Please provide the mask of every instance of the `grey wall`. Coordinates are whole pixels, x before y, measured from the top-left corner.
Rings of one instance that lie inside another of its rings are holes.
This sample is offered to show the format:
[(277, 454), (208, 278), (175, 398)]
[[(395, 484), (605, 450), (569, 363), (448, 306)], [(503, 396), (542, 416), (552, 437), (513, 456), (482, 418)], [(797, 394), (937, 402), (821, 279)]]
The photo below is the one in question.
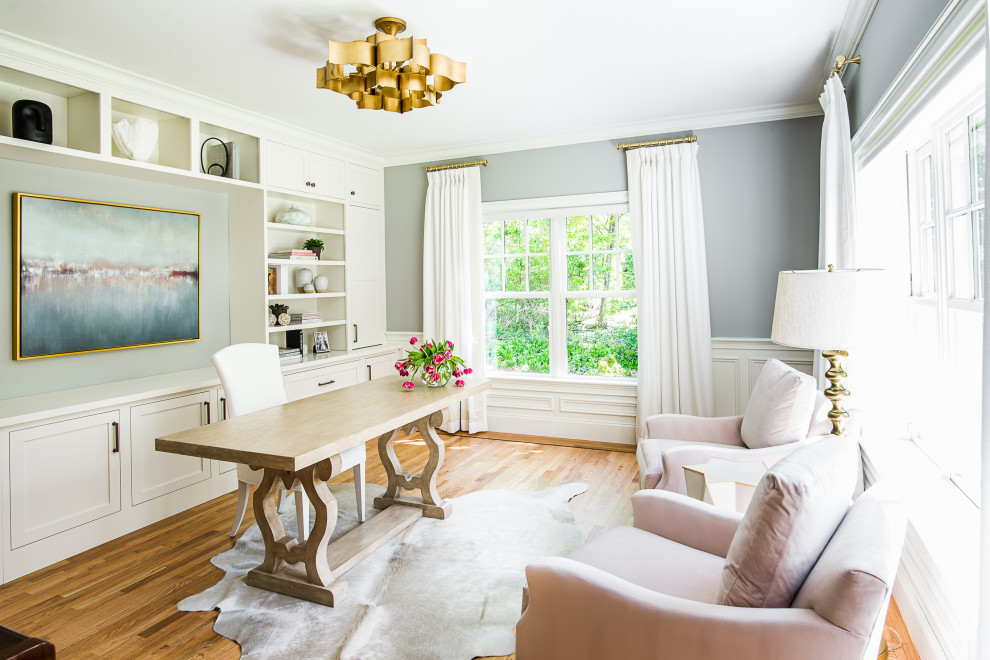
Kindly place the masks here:
[(846, 86), (852, 135), (858, 130), (941, 13), (948, 4), (948, 0), (879, 0), (856, 53), (862, 56), (862, 65), (850, 65), (849, 70), (843, 79)]
[[(769, 337), (778, 270), (817, 267), (819, 160), (821, 117), (790, 120), (702, 130), (697, 132), (705, 222), (713, 337)], [(483, 201), (495, 201), (627, 190), (625, 156), (615, 148), (618, 140), (483, 156), (490, 162), (481, 172)], [(387, 328), (392, 331), (419, 330), (422, 326), (422, 252), (426, 178), (423, 164), (386, 168)]]
[[(209, 366), (211, 354), (229, 343), (228, 206), (227, 195), (15, 161), (0, 159), (0, 196), (9, 202), (0, 206), (0, 232), (5, 238), (7, 249), (0, 251), (0, 309), (12, 310), (12, 194), (22, 192), (197, 212), (201, 214), (201, 339), (194, 342), (16, 361), (9, 355), (0, 357), (0, 398), (9, 398)], [(12, 347), (12, 323), (0, 323), (0, 346)], [(50, 332), (58, 332), (58, 324), (53, 324)]]

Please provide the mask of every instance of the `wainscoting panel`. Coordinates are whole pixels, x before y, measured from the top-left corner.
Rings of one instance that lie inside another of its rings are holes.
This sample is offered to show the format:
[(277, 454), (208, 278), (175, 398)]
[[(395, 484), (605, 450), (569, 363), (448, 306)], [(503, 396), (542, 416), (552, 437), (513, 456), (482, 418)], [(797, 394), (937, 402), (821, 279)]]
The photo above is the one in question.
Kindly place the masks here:
[[(492, 376), (493, 388), (488, 395), (489, 428), (493, 431), (546, 436), (620, 444), (635, 444), (636, 386), (634, 382), (601, 380), (591, 381), (560, 381), (522, 376)], [(748, 402), (752, 386), (766, 362), (772, 358), (778, 359), (805, 373), (812, 374), (814, 351), (780, 346), (763, 339), (715, 338), (713, 342), (713, 368), (716, 416), (742, 415)], [(402, 333), (407, 337), (415, 333)]]

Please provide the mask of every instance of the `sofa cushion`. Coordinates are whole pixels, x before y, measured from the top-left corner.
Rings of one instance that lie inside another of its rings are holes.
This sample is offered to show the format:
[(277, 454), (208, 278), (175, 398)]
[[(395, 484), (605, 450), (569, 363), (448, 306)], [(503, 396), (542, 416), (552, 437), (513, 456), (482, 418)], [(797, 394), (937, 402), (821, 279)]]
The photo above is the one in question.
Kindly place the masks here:
[(889, 597), (899, 562), (906, 525), (906, 512), (898, 502), (890, 484), (881, 484), (872, 487), (859, 497), (844, 518), (795, 598), (793, 607), (811, 609), (830, 622), (854, 634), (869, 636)]
[(576, 549), (568, 558), (597, 568), (634, 584), (668, 595), (711, 604), (717, 587), (723, 561), (721, 557), (684, 545), (641, 529), (620, 526), (608, 530)]
[(743, 418), (741, 429), (742, 440), (751, 449), (780, 445), (801, 440), (807, 436), (816, 404), (816, 384), (814, 379), (775, 359), (769, 359), (763, 368), (754, 384)]
[(730, 606), (783, 608), (789, 606), (845, 514), (857, 483), (859, 464), (859, 442), (840, 437), (831, 437), (810, 444), (792, 453), (774, 465), (761, 480), (728, 550), (717, 596), (717, 603)]

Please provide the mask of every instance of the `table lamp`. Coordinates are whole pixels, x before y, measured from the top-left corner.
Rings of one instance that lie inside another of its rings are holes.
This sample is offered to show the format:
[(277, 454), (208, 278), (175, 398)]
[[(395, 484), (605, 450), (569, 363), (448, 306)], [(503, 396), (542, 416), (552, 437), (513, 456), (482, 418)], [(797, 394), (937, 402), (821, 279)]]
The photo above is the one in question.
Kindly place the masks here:
[(833, 426), (832, 434), (841, 435), (848, 414), (842, 406), (842, 400), (850, 394), (842, 384), (847, 375), (842, 366), (842, 358), (848, 356), (848, 350), (861, 346), (871, 308), (876, 305), (881, 271), (877, 269), (834, 270), (830, 264), (828, 270), (796, 271), (780, 271), (778, 280), (771, 337), (772, 342), (783, 345), (820, 350), (830, 365), (825, 375), (831, 385), (823, 391), (832, 404), (828, 416)]

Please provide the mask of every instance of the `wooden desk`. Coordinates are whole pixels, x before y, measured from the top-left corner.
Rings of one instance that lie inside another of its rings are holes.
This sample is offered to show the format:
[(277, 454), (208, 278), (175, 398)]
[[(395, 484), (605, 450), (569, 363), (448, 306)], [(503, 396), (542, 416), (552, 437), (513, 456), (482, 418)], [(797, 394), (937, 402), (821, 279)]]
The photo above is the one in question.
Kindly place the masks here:
[[(156, 439), (157, 451), (242, 463), (264, 470), (263, 480), (253, 495), (253, 511), (265, 543), (265, 560), (246, 575), (247, 584), (330, 606), (346, 595), (346, 583), (338, 576), (421, 517), (445, 518), (452, 514), (451, 503), (441, 498), (436, 488), (436, 477), (444, 456), (444, 446), (434, 428), (442, 423), (442, 410), (492, 387), (489, 381), (467, 377), (465, 387), (429, 388), (419, 383), (413, 391), (401, 388), (403, 377), (389, 376)], [(331, 457), (351, 447), (361, 445), (378, 434), (379, 454), (388, 477), (387, 492), (373, 501), (376, 509), (387, 509), (327, 546), (336, 523), (337, 505), (325, 482), (331, 473)], [(311, 535), (303, 544), (286, 534), (278, 515), (276, 497), (279, 489), (289, 487), (299, 479), (314, 508), (316, 519)], [(417, 475), (402, 471), (392, 443), (400, 431), (418, 429), (430, 452), (426, 467)], [(419, 490), (419, 496), (402, 495), (400, 490)], [(304, 572), (286, 563), (304, 565)]]

